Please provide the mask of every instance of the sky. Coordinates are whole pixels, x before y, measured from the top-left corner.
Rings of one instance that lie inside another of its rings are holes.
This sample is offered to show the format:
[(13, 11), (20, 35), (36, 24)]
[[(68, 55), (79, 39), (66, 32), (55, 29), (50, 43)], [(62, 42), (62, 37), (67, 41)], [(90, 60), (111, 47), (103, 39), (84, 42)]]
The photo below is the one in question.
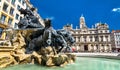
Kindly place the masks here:
[(56, 29), (62, 29), (64, 25), (69, 24), (67, 23), (72, 24), (73, 24), (73, 28), (76, 28), (76, 26), (79, 26), (79, 21), (81, 14), (82, 16), (82, 13), (85, 18), (86, 25), (90, 28), (91, 28), (93, 24), (94, 25), (99, 22), (103, 23), (107, 23), (109, 26), (110, 30), (120, 30), (120, 0), (30, 0), (30, 1), (33, 5), (34, 7), (38, 8), (38, 12), (43, 19), (48, 18), (50, 18), (52, 21), (52, 26)]

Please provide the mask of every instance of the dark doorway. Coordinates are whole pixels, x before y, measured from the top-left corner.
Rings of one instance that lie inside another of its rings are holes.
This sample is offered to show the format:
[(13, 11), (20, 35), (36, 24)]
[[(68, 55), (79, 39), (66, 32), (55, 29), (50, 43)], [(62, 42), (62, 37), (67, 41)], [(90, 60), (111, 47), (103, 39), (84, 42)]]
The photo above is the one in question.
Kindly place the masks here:
[(88, 45), (84, 45), (84, 51), (88, 51)]

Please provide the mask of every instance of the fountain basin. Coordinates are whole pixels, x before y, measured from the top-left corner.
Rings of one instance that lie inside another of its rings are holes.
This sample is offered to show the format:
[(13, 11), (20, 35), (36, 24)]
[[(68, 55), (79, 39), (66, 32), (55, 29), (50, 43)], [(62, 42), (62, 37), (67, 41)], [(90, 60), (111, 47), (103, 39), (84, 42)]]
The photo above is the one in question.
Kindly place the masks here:
[(5, 68), (2, 70), (44, 70), (42, 69), (47, 70), (120, 70), (120, 60), (112, 59), (101, 58), (97, 58), (83, 57), (77, 57), (76, 60), (76, 62), (72, 64), (68, 64), (67, 66), (61, 67), (48, 67), (32, 64), (18, 65), (14, 66)]

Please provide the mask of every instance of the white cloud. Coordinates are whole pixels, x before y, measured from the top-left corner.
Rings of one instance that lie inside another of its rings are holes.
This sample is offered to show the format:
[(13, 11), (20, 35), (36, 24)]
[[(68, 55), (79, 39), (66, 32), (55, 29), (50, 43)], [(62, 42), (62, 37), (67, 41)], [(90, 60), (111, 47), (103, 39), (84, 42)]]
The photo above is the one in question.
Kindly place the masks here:
[(56, 18), (52, 16), (50, 17), (46, 17), (49, 19), (54, 20)]
[(120, 8), (113, 8), (112, 11), (115, 12), (120, 12)]

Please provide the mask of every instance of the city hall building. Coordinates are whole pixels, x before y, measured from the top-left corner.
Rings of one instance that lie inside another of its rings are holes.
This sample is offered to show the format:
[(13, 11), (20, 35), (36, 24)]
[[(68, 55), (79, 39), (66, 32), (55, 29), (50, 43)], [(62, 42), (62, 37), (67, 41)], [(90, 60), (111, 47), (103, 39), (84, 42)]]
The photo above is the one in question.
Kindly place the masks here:
[(63, 29), (65, 29), (71, 31), (71, 32), (74, 37), (76, 42), (75, 43), (72, 47), (76, 49), (76, 51), (83, 52), (111, 52), (111, 45), (110, 32), (108, 24), (104, 23), (106, 24), (104, 24), (100, 22), (101, 23), (96, 23), (95, 26), (91, 27), (93, 28), (88, 28), (85, 22), (85, 19), (83, 15), (80, 17), (80, 19), (79, 28), (73, 29), (72, 25), (70, 25), (68, 24), (63, 27)]

